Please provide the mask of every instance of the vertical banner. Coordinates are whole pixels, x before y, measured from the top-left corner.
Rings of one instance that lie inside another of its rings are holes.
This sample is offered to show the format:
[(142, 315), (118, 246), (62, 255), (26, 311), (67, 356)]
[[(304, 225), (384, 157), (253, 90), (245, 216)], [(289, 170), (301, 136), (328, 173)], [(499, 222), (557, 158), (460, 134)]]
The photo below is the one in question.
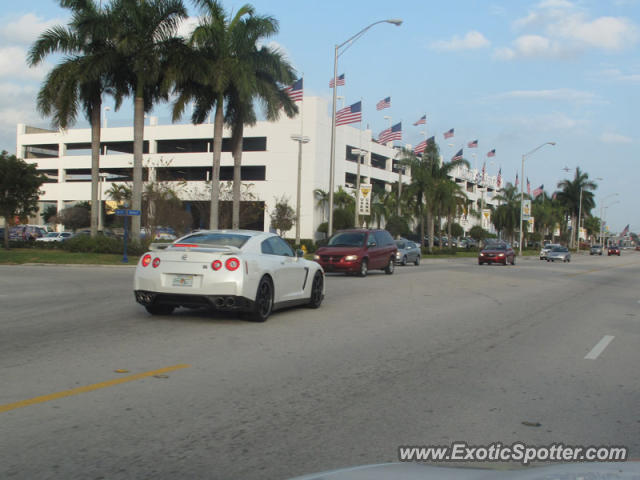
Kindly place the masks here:
[(559, 237), (561, 234), (560, 229), (560, 225), (558, 224), (556, 224), (553, 235), (556, 237)]
[(482, 228), (486, 230), (489, 230), (491, 226), (491, 210), (489, 209), (483, 209), (482, 212)]
[(372, 184), (361, 184), (359, 193), (358, 214), (362, 216), (366, 216), (370, 215), (371, 196), (372, 190)]
[(523, 209), (522, 207), (523, 215), (523, 221), (524, 221), (528, 220), (531, 216), (531, 200), (527, 199), (523, 201)]
[(535, 224), (534, 219), (534, 217), (529, 217), (528, 222), (528, 233), (530, 233), (534, 231)]

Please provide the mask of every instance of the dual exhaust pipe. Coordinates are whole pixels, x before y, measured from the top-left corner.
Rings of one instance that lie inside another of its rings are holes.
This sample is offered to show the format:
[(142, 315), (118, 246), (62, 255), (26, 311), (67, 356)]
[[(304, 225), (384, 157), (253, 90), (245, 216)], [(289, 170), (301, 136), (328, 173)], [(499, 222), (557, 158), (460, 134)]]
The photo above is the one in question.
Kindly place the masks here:
[(218, 308), (233, 308), (235, 305), (235, 301), (234, 297), (217, 297), (214, 302), (214, 305)]

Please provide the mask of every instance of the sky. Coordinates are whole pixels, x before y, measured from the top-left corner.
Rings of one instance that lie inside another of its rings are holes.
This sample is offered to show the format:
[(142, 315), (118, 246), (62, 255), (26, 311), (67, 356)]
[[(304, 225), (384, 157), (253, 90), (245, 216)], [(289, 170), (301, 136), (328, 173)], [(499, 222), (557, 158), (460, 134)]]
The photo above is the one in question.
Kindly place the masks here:
[[(423, 139), (421, 132), (435, 136), (446, 160), (470, 141), (478, 139), (478, 149), (464, 149), (464, 156), (478, 169), (485, 162), (491, 176), (501, 167), (504, 180), (514, 182), (523, 155), (545, 142), (557, 142), (526, 158), (525, 173), (533, 189), (543, 184), (548, 193), (579, 167), (598, 183), (595, 215), (600, 215), (600, 206), (618, 202), (606, 210), (606, 221), (614, 232), (631, 223), (631, 230), (640, 231), (640, 212), (634, 204), (639, 174), (640, 123), (635, 118), (640, 108), (640, 0), (459, 0), (406, 0), (399, 2), (376, 0), (254, 0), (255, 11), (275, 17), (280, 23), (280, 33), (271, 39), (272, 46), (281, 49), (304, 78), (305, 94), (331, 98), (328, 83), (333, 74), (333, 48), (374, 21), (396, 18), (404, 20), (400, 27), (385, 23), (375, 26), (340, 56), (338, 74), (345, 73), (346, 85), (338, 90), (348, 104), (363, 99), (363, 121), (377, 133), (388, 126), (385, 114), (403, 125), (403, 141), (414, 145)], [(54, 57), (40, 67), (30, 70), (24, 60), (30, 44), (49, 26), (66, 23), (70, 15), (54, 0), (31, 0), (27, 2), (3, 2), (0, 26), (0, 148), (15, 153), (16, 123), (47, 127), (49, 122), (34, 110), (40, 82), (58, 58)], [(132, 125), (132, 103), (125, 103), (118, 112), (108, 112), (109, 126)], [(197, 10), (186, 0), (191, 17), (180, 29), (186, 34), (197, 21)], [(160, 105), (153, 111), (161, 123), (170, 123), (167, 105)], [(377, 101), (390, 95), (392, 108), (376, 112)], [(224, 0), (225, 9), (236, 11), (246, 1)], [(427, 117), (426, 128), (411, 125), (425, 113)], [(454, 139), (443, 140), (443, 131), (455, 128)], [(80, 116), (77, 127), (87, 127), (87, 122)], [(494, 158), (485, 157), (491, 148), (497, 150)]]

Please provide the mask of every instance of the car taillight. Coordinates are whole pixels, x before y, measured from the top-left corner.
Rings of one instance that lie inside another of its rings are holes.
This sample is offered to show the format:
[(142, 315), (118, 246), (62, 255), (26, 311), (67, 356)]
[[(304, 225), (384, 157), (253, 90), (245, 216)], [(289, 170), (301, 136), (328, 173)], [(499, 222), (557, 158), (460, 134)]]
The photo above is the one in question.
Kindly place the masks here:
[(218, 271), (221, 267), (222, 269), (222, 263), (220, 260), (216, 260), (212, 262), (211, 266), (214, 271)]
[(230, 271), (234, 271), (238, 269), (240, 265), (240, 260), (234, 257), (228, 259), (225, 263), (225, 265), (226, 269)]
[(176, 243), (172, 245), (174, 246), (172, 247), (182, 247), (195, 248), (199, 246), (196, 244), (178, 243)]
[(157, 268), (160, 264), (160, 260), (157, 256), (153, 261), (152, 266), (154, 267), (152, 268)]
[(141, 264), (143, 267), (147, 267), (151, 262), (151, 258), (152, 258), (150, 254), (145, 254), (142, 259)]

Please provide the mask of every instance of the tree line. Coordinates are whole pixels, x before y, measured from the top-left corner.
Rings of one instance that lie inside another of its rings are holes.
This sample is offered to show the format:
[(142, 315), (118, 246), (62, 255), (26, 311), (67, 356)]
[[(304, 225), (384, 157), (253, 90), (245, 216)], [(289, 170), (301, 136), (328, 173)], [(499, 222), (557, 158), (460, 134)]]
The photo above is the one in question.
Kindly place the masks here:
[[(258, 14), (251, 5), (245, 5), (232, 15), (216, 0), (191, 0), (199, 14), (198, 24), (187, 39), (178, 35), (179, 28), (188, 16), (183, 0), (112, 0), (99, 3), (93, 0), (60, 0), (60, 5), (72, 13), (67, 25), (59, 25), (46, 30), (29, 49), (28, 64), (33, 67), (40, 65), (49, 55), (62, 54), (62, 60), (48, 73), (38, 93), (37, 108), (42, 115), (50, 117), (54, 128), (66, 129), (75, 124), (81, 112), (91, 126), (91, 234), (96, 235), (99, 215), (98, 193), (102, 103), (106, 97), (112, 97), (117, 111), (126, 97), (133, 99), (133, 168), (131, 208), (141, 210), (143, 194), (142, 172), (143, 168), (144, 115), (159, 103), (172, 101), (172, 120), (179, 121), (189, 103), (193, 105), (191, 120), (194, 124), (202, 123), (214, 112), (211, 190), (210, 228), (218, 228), (220, 187), (219, 177), (223, 127), (228, 126), (231, 131), (231, 148), (233, 160), (232, 228), (237, 229), (240, 224), (241, 170), (244, 126), (255, 124), (257, 119), (256, 104), (261, 105), (267, 120), (276, 120), (283, 113), (289, 117), (295, 116), (299, 109), (284, 90), (296, 77), (293, 67), (278, 49), (267, 45), (267, 40), (278, 33), (279, 23), (274, 17)], [(137, 239), (141, 228), (140, 217), (132, 217), (132, 235)]]

